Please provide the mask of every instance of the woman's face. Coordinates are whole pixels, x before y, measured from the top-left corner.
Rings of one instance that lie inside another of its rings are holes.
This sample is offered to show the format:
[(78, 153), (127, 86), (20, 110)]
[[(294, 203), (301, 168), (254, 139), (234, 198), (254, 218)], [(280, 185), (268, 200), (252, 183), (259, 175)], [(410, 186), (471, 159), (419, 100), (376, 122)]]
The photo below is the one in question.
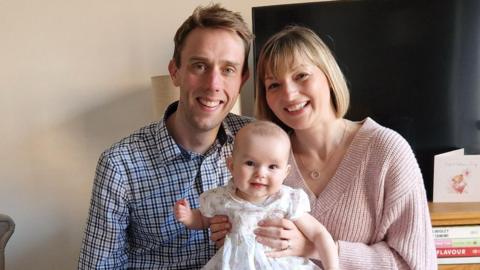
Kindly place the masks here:
[(330, 89), (328, 81), (324, 73), (315, 65), (309, 61), (300, 58), (296, 58), (300, 60), (291, 65), (283, 72), (276, 77), (271, 72), (267, 72), (264, 80), (267, 104), (276, 116), (284, 123), (295, 130), (301, 130), (313, 127), (320, 122), (330, 121), (336, 119), (335, 112), (331, 100)]

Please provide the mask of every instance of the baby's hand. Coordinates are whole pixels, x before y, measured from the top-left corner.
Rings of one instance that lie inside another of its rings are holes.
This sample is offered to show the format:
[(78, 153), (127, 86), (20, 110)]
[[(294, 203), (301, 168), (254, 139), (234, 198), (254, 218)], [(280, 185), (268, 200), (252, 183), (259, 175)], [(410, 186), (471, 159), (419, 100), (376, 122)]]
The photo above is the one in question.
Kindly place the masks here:
[(193, 214), (187, 199), (182, 199), (178, 201), (177, 201), (174, 206), (174, 214), (176, 219), (180, 222), (184, 224), (192, 219)]

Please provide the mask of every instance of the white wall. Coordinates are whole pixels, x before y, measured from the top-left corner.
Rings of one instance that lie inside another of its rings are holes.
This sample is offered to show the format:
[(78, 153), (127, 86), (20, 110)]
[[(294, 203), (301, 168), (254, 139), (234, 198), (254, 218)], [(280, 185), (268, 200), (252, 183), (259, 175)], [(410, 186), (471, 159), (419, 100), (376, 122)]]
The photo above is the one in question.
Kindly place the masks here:
[[(16, 0), (0, 0), (0, 212), (10, 215), (16, 221), (16, 230), (6, 248), (6, 270), (38, 269), (75, 269), (87, 214), (94, 171), (98, 156), (106, 147), (138, 128), (154, 120), (153, 97), (149, 78), (154, 75), (167, 74), (167, 64), (173, 52), (173, 36), (177, 28), (196, 6), (211, 1), (175, 1), (175, 5), (165, 5), (167, 1), (149, 0), (106, 0), (102, 1), (82, 0), (48, 0), (38, 1)], [(309, 1), (274, 1), (221, 1), (225, 7), (241, 12), (247, 22), (251, 23), (251, 7), (256, 6)], [(243, 111), (251, 115), (253, 86), (250, 80), (242, 94)]]

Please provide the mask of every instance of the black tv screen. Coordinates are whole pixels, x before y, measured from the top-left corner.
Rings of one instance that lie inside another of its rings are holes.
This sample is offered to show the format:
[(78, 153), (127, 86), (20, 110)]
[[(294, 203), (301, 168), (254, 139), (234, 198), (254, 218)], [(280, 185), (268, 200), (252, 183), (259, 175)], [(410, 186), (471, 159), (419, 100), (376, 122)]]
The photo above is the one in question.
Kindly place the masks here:
[(411, 144), (423, 174), (428, 200), (432, 200), (434, 155), (458, 148), (465, 148), (467, 153), (480, 154), (480, 123), (479, 119), (480, 91), (480, 0), (356, 0), (322, 2), (256, 7), (252, 8), (253, 30), (255, 35), (254, 48), (255, 64), (262, 45), (274, 33), (291, 24), (306, 26), (314, 30), (332, 50), (347, 79), (351, 96), (351, 103), (346, 118), (353, 120), (361, 120), (368, 116), (381, 124), (397, 131)]

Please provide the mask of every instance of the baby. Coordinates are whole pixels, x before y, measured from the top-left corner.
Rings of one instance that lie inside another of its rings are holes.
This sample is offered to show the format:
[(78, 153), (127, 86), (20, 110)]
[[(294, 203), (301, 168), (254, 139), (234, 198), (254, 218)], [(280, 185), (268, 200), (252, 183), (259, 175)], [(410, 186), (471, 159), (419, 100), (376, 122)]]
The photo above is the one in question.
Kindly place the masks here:
[(315, 247), (322, 255), (321, 259), (324, 269), (339, 269), (338, 255), (335, 243), (322, 224), (309, 214), (310, 206), (306, 193), (300, 189), (293, 189), (282, 184), (289, 172), (290, 141), (288, 135), (279, 127), (271, 122), (263, 121), (257, 121), (247, 125), (240, 130), (236, 136), (232, 157), (227, 160), (227, 165), (232, 175), (231, 181), (225, 186), (206, 191), (200, 197), (200, 208), (192, 210), (185, 198), (175, 203), (174, 210), (176, 219), (190, 229), (206, 229), (210, 226), (209, 218), (218, 215), (227, 215), (233, 227), (225, 238), (223, 246), (202, 269), (321, 269), (316, 265), (306, 258), (290, 256), (277, 258), (272, 258), (267, 255), (270, 249), (257, 242), (253, 232), (259, 221), (268, 218), (287, 218), (293, 221), (305, 236), (314, 243)]

